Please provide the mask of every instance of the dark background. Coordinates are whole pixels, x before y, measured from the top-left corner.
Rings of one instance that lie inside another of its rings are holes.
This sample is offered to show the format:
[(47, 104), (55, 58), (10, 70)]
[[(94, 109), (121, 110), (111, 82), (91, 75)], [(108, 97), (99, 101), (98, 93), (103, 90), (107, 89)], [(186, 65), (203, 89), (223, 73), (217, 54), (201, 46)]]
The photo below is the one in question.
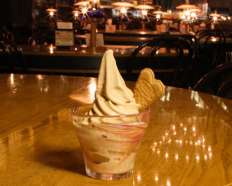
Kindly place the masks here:
[(21, 27), (27, 27), (31, 25), (32, 19), (32, 0), (8, 0), (6, 1), (1, 1), (0, 12), (0, 24), (3, 25), (10, 25), (16, 27), (20, 26)]
[[(27, 29), (31, 29), (32, 25), (32, 1), (34, 0), (8, 0), (4, 1), (1, 1), (0, 12), (0, 26), (6, 25), (15, 29), (21, 32), (24, 32), (26, 28)], [(213, 10), (216, 8), (220, 9), (224, 9), (231, 12), (229, 13), (232, 14), (232, 0), (208, 0), (209, 5), (212, 9)], [(182, 3), (185, 0), (172, 0), (174, 5)], [(191, 0), (192, 3), (194, 1), (198, 4), (199, 0)], [(165, 0), (158, 0), (161, 1), (165, 1)], [(170, 0), (166, 0), (167, 1), (171, 1)]]

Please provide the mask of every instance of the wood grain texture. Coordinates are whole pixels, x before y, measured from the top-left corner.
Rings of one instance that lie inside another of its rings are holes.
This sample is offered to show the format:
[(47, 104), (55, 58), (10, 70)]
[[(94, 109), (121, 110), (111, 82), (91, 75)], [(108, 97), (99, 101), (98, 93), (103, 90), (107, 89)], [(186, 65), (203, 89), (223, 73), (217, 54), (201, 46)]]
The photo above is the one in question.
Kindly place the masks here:
[(84, 165), (79, 144), (71, 118), (71, 109), (82, 102), (89, 102), (93, 99), (96, 83), (95, 78), (88, 78), (59, 76), (23, 75), (7, 74), (0, 76), (0, 96), (1, 100), (0, 115), (0, 185), (31, 185), (74, 185), (81, 186), (94, 185), (101, 186), (105, 185), (120, 186), (213, 186), (223, 186), (232, 182), (232, 131), (231, 127), (232, 121), (232, 101), (188, 90), (168, 87), (164, 97), (151, 106), (151, 119), (144, 138), (137, 155), (135, 168), (133, 176), (127, 179), (115, 181), (104, 181), (92, 179), (85, 175)]

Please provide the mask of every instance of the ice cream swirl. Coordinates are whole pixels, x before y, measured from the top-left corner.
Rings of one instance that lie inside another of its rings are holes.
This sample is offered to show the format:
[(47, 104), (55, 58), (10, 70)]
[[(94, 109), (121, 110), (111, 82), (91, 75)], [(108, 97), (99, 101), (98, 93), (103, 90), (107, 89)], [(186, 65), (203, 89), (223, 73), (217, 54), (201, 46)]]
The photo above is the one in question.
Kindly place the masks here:
[(95, 101), (92, 108), (89, 112), (89, 115), (106, 116), (114, 116), (123, 114), (124, 115), (131, 114), (135, 114), (139, 113), (139, 107), (135, 101), (133, 92), (127, 87), (125, 82), (122, 77), (117, 67), (115, 59), (113, 55), (113, 50), (107, 50), (104, 55), (101, 62), (97, 85), (97, 89), (95, 97)]

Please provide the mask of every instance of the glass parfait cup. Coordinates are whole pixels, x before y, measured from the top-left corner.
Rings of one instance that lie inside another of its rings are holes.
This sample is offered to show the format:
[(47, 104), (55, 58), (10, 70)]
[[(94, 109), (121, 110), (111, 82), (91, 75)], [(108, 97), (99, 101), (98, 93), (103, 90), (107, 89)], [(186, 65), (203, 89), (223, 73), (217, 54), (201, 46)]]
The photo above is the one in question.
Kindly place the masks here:
[(136, 154), (145, 132), (149, 119), (149, 111), (145, 111), (138, 114), (132, 115), (104, 116), (100, 116), (88, 115), (84, 114), (80, 106), (73, 114), (73, 123), (77, 130), (77, 134), (83, 154), (85, 165), (86, 174), (91, 177), (98, 179), (109, 180), (120, 179), (128, 177), (132, 174), (134, 166)]

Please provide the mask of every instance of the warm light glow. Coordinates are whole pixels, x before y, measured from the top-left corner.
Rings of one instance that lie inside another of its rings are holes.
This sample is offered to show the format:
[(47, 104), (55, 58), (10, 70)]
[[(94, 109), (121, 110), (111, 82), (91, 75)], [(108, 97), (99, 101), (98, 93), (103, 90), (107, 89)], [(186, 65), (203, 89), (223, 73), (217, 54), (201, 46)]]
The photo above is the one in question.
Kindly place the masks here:
[(76, 10), (74, 10), (73, 13), (74, 18), (77, 19), (79, 15), (79, 12)]
[(203, 145), (205, 142), (205, 138), (206, 137), (202, 136), (202, 141)]
[(190, 145), (193, 145), (193, 141), (191, 139), (189, 142)]
[(228, 111), (228, 108), (226, 104), (222, 102), (221, 105), (221, 107), (224, 109), (222, 110)]
[(135, 8), (137, 9), (144, 10), (150, 10), (154, 9), (154, 7), (149, 5), (141, 4), (139, 6), (138, 4)]
[(209, 15), (214, 23), (216, 23), (218, 20), (219, 22), (219, 20), (221, 16), (221, 15), (216, 12), (215, 12), (213, 13), (212, 13)]
[(10, 88), (11, 93), (14, 94), (17, 92), (17, 86), (15, 80), (15, 76), (12, 72), (9, 77), (9, 80), (8, 80)]
[(184, 132), (187, 132), (187, 127), (184, 127), (183, 131), (184, 129)]
[(166, 185), (167, 186), (171, 186), (171, 181), (168, 179), (167, 178)]
[(169, 155), (167, 151), (165, 154), (165, 159), (168, 159), (169, 157)]
[(211, 18), (214, 20), (212, 21), (216, 22), (218, 19), (219, 18), (215, 16)]
[(213, 152), (209, 152), (208, 157), (209, 155), (209, 159), (211, 159), (213, 154), (211, 153)]
[(88, 8), (87, 7), (83, 7), (81, 10), (81, 12), (84, 16), (85, 15), (88, 13)]
[(165, 142), (165, 136), (162, 136), (162, 141)]
[(156, 149), (156, 147), (155, 146), (151, 146), (151, 149), (154, 153)]
[(56, 9), (52, 8), (48, 8), (47, 11), (48, 13), (51, 18), (54, 17), (55, 13), (56, 13)]
[(221, 16), (221, 18), (224, 22), (225, 21), (228, 19), (224, 16)]
[(93, 102), (95, 98), (96, 88), (96, 80), (93, 78), (91, 78), (88, 86), (88, 90), (90, 94), (90, 100)]
[(120, 13), (124, 15), (128, 14), (127, 13), (127, 8), (125, 7), (121, 7), (120, 9)]
[(188, 22), (192, 22), (196, 20), (197, 20), (198, 16), (197, 12), (198, 13), (200, 12), (199, 8), (190, 8), (188, 9), (183, 9), (182, 13), (181, 11), (180, 14), (180, 18), (184, 21)]
[(141, 182), (142, 178), (140, 173), (138, 173), (136, 178), (138, 182)]
[(166, 101), (170, 101), (171, 94), (169, 90), (166, 95)]
[(188, 10), (186, 10), (182, 12), (180, 17), (181, 17), (182, 20), (186, 21), (190, 21), (191, 19), (191, 15), (190, 17), (191, 12)]
[(212, 37), (209, 39), (213, 42), (216, 42), (217, 40), (217, 38), (216, 37)]
[(192, 128), (193, 133), (194, 132), (196, 132), (196, 127), (194, 125)]
[(13, 88), (15, 85), (15, 81), (14, 74), (10, 74), (10, 84)]
[(196, 161), (199, 162), (200, 161), (200, 157), (198, 153), (195, 157)]
[(186, 18), (190, 17), (191, 13), (191, 11), (190, 10), (186, 10), (184, 11), (184, 15)]
[(158, 182), (159, 180), (158, 174), (156, 174), (154, 178), (155, 182)]
[(123, 1), (125, 2), (119, 1), (121, 2), (116, 2), (112, 3), (112, 6), (116, 7), (120, 7), (129, 8), (133, 7), (134, 5), (128, 2)]
[(49, 16), (52, 17), (55, 15), (55, 12), (49, 12)]
[(185, 3), (187, 4), (182, 4), (176, 7), (176, 9), (181, 10), (187, 10), (199, 8), (195, 5), (189, 4)]
[(49, 47), (49, 52), (50, 54), (54, 54), (54, 50), (55, 48), (52, 43)]
[(139, 31), (139, 34), (146, 35), (144, 34), (148, 34), (144, 31)]
[(176, 161), (179, 160), (179, 154), (177, 152), (175, 155), (175, 159)]
[(86, 52), (86, 50), (81, 50), (81, 53), (85, 54)]
[(126, 51), (122, 49), (120, 50), (120, 54), (124, 55)]
[(97, 4), (97, 0), (92, 0), (93, 5)]
[(155, 16), (157, 20), (161, 19), (161, 14), (156, 14), (156, 16)]
[(74, 6), (86, 7), (89, 6), (89, 1), (80, 1), (76, 3), (75, 2)]
[(167, 132), (165, 132), (165, 136), (168, 137), (169, 135), (169, 133)]
[(172, 130), (174, 130), (175, 132), (176, 126), (174, 125), (172, 125)]
[(193, 20), (197, 19), (197, 16), (196, 12), (191, 12), (191, 15), (190, 15), (192, 19), (195, 19)]
[(43, 80), (44, 79), (43, 75), (38, 74), (37, 76), (36, 74), (36, 78), (39, 80)]
[(148, 11), (144, 9), (142, 10), (141, 11), (142, 16), (147, 16), (148, 12)]
[(160, 20), (162, 16), (164, 13), (165, 12), (159, 11), (154, 11), (153, 13), (155, 16), (156, 20)]

